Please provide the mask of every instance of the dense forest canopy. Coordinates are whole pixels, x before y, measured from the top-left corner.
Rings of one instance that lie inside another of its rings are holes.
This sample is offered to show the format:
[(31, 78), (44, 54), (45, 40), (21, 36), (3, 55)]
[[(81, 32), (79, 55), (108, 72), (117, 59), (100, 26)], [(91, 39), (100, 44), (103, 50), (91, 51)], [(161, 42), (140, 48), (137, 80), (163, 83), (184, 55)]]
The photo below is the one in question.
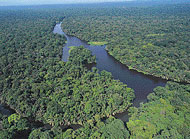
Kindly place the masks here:
[[(7, 138), (13, 136), (18, 132), (33, 129), (32, 125), (27, 124), (31, 119), (42, 122), (57, 128), (62, 125), (79, 124), (83, 125), (89, 120), (93, 119), (95, 116), (100, 118), (107, 117), (119, 112), (126, 110), (132, 103), (131, 103), (134, 98), (134, 91), (122, 83), (117, 80), (113, 80), (112, 75), (104, 70), (100, 74), (97, 69), (93, 67), (92, 71), (88, 71), (84, 64), (96, 62), (95, 56), (92, 56), (91, 52), (83, 47), (73, 47), (70, 51), (69, 61), (66, 63), (61, 61), (63, 43), (66, 41), (64, 36), (58, 35), (52, 33), (56, 21), (60, 21), (61, 16), (64, 16), (64, 9), (62, 12), (56, 11), (52, 11), (48, 12), (44, 10), (35, 11), (29, 10), (19, 11), (9, 11), (6, 13), (2, 14), (0, 23), (2, 28), (1, 33), (0, 70), (1, 102), (8, 105), (18, 113), (8, 117), (8, 122), (4, 119), (3, 124), (4, 130), (0, 131), (4, 136), (7, 135)], [(31, 136), (35, 136), (38, 129), (35, 129)], [(25, 120), (24, 125), (20, 125), (22, 120)]]
[(108, 52), (114, 57), (121, 62), (126, 65), (130, 68), (146, 74), (149, 74), (167, 79), (169, 79), (180, 82), (190, 82), (190, 63), (189, 65), (190, 57), (189, 37), (190, 35), (190, 5), (167, 5), (165, 6), (148, 7), (126, 8), (128, 7), (120, 8), (92, 9), (84, 9), (79, 12), (78, 13), (64, 19), (62, 26), (63, 30), (68, 34), (76, 36), (83, 40), (90, 41), (90, 42), (97, 41), (104, 41), (108, 42), (107, 47)]
[(90, 121), (81, 128), (75, 131), (71, 130), (68, 130), (62, 134), (58, 136), (64, 138), (68, 137), (69, 138), (113, 138), (118, 139), (116, 138), (127, 139), (129, 138), (134, 139), (152, 139), (150, 138), (157, 139), (163, 138), (180, 139), (188, 139), (190, 136), (190, 109), (189, 111), (190, 103), (190, 85), (182, 85), (172, 82), (168, 82), (166, 87), (159, 87), (155, 88), (153, 93), (148, 96), (148, 103), (142, 105), (138, 108), (134, 107), (130, 108), (130, 115), (129, 122), (126, 123), (125, 127), (121, 121), (112, 117), (108, 118), (105, 122), (100, 124), (101, 120), (96, 120)]
[(180, 85), (176, 83), (170, 82), (168, 82), (165, 88), (163, 87), (159, 87), (155, 88), (153, 93), (151, 93), (148, 97), (148, 103), (144, 104), (143, 104), (138, 108), (131, 108), (131, 116), (127, 125), (128, 128), (131, 133), (131, 138), (156, 138), (154, 139), (163, 138), (172, 138), (180, 139), (184, 138), (186, 139), (190, 138), (190, 108), (189, 110), (190, 104), (190, 85)]
[[(148, 97), (148, 102), (144, 104), (142, 103), (139, 108), (131, 107), (134, 97), (134, 91), (118, 80), (114, 80), (110, 72), (104, 71), (98, 71), (97, 67), (89, 70), (85, 67), (86, 64), (95, 63), (96, 59), (89, 50), (82, 46), (76, 47), (71, 47), (68, 62), (61, 61), (62, 55), (62, 47), (65, 45), (66, 37), (52, 33), (55, 24), (63, 21), (62, 27), (64, 31), (71, 35), (74, 35), (84, 40), (91, 42), (107, 42), (107, 51), (117, 59), (131, 68), (135, 69), (144, 73), (162, 77), (180, 82), (190, 82), (190, 68), (189, 61), (190, 55), (189, 39), (190, 27), (189, 23), (190, 17), (190, 6), (181, 4), (175, 5), (148, 7), (123, 7), (119, 6), (82, 8), (78, 7), (48, 8), (37, 7), (29, 9), (27, 8), (4, 9), (0, 10), (0, 101), (15, 110), (15, 114), (7, 115), (0, 114), (0, 139), (27, 138), (31, 139), (38, 138), (42, 139), (87, 138), (118, 138), (125, 139), (130, 138), (134, 139), (145, 138), (178, 138), (182, 139), (190, 138), (190, 117), (189, 113), (190, 101), (190, 85), (184, 85), (180, 83), (168, 82), (166, 87), (157, 87)], [(118, 119), (114, 118), (114, 114), (124, 111), (129, 108), (130, 115), (129, 121), (126, 123)], [(79, 129), (70, 128), (74, 124), (79, 124)]]

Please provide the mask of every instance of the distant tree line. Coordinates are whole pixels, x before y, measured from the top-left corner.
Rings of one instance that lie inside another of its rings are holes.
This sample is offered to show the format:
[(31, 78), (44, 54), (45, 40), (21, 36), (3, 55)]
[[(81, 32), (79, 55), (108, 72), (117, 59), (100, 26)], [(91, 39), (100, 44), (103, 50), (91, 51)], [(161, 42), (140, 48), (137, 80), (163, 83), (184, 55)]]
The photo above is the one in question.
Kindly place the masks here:
[(71, 16), (67, 17), (63, 20), (62, 28), (67, 34), (76, 36), (81, 39), (91, 42), (108, 42), (107, 46), (107, 50), (111, 55), (122, 63), (126, 65), (131, 69), (134, 69), (145, 74), (149, 74), (155, 76), (161, 77), (165, 79), (169, 79), (180, 82), (186, 82), (190, 83), (190, 48), (189, 46), (190, 42), (189, 38), (190, 34), (190, 13), (190, 6), (182, 4), (172, 5), (166, 5), (143, 8), (144, 7), (138, 7), (109, 8), (101, 9), (97, 8), (89, 9), (81, 9), (81, 11), (76, 14), (75, 13)]

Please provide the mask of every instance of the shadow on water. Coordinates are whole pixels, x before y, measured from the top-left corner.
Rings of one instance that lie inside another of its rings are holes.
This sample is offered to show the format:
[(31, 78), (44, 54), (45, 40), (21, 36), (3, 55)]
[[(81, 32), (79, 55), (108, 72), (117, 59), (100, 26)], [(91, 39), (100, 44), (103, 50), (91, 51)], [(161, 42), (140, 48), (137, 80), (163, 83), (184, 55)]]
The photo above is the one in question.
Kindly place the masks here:
[(15, 110), (12, 109), (8, 106), (4, 104), (1, 104), (0, 102), (0, 113), (3, 115), (7, 115), (8, 116), (16, 112), (15, 111)]
[(80, 124), (71, 124), (73, 125), (69, 125), (65, 126), (66, 125), (62, 126), (61, 125), (61, 129), (64, 131), (68, 130), (66, 129), (71, 129), (76, 130), (82, 127)]
[[(148, 94), (153, 91), (154, 88), (158, 86), (165, 86), (167, 80), (166, 80), (156, 77), (148, 75), (145, 75), (134, 70), (129, 70), (128, 67), (121, 63), (112, 56), (108, 54), (109, 53), (105, 50), (105, 46), (92, 46), (88, 45), (85, 41), (82, 41), (76, 37), (71, 36), (67, 35), (63, 32), (61, 28), (61, 24), (57, 24), (55, 27), (53, 32), (56, 33), (63, 35), (67, 38), (67, 43), (65, 47), (63, 49), (63, 61), (67, 61), (67, 60), (69, 56), (67, 47), (72, 46), (79, 46), (83, 45), (84, 47), (89, 49), (92, 53), (92, 54), (96, 56), (96, 64), (90, 65), (88, 65), (88, 69), (92, 67), (96, 67), (100, 71), (105, 70), (112, 73), (114, 79), (119, 80), (124, 83), (129, 87), (135, 90), (135, 99), (132, 105), (138, 107), (142, 102), (146, 102)], [(115, 117), (120, 119), (124, 121), (124, 122), (128, 121), (128, 115), (127, 110), (126, 112), (120, 113), (115, 115)]]

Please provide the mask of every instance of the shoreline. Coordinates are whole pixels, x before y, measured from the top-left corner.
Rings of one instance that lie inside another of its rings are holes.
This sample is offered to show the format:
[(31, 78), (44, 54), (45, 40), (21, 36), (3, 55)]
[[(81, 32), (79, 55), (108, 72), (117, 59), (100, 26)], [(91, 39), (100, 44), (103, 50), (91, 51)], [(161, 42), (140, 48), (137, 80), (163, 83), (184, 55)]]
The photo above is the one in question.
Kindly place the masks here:
[(161, 79), (168, 81), (172, 81), (177, 83), (187, 85), (185, 84), (190, 84), (190, 82), (182, 81), (178, 81), (174, 79), (161, 76), (162, 75), (150, 74), (149, 72), (145, 72), (140, 70), (136, 68), (130, 67), (129, 69), (129, 65), (123, 63), (119, 60), (116, 59), (107, 49), (108, 48), (105, 49), (106, 51), (109, 55), (110, 56), (114, 58), (116, 60), (121, 64), (122, 64), (128, 68), (129, 70), (137, 72), (147, 76), (149, 76)]
[[(129, 70), (137, 72), (147, 76), (151, 76), (157, 78), (168, 81), (172, 81), (177, 83), (187, 85), (185, 84), (190, 84), (190, 80), (189, 82), (187, 81), (179, 81), (175, 79), (165, 77), (165, 76), (154, 74), (148, 73), (150, 72), (145, 72), (136, 68), (132, 67), (129, 68), (129, 65), (123, 63), (119, 60), (118, 60), (108, 51), (107, 46), (107, 44), (105, 49), (107, 53), (121, 64), (127, 67)], [(84, 40), (77, 36), (71, 35), (64, 32), (66, 34), (70, 36), (76, 37), (82, 41), (87, 42), (88, 45), (88, 41)], [(62, 25), (61, 27), (61, 28), (63, 32)]]

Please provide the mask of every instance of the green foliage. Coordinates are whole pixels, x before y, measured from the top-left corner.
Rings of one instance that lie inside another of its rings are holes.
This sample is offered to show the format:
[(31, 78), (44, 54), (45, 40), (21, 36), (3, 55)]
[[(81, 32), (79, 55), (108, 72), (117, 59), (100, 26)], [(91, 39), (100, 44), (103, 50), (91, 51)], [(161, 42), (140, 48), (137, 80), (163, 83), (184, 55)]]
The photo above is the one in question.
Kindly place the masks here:
[(44, 131), (40, 128), (41, 129), (36, 129), (31, 132), (28, 138), (29, 139), (52, 139), (53, 137), (49, 131)]
[[(90, 72), (84, 67), (87, 64), (96, 62), (94, 57), (90, 51), (82, 47), (71, 47), (69, 61), (66, 63), (61, 61), (62, 53), (62, 48), (67, 39), (62, 36), (52, 33), (55, 23), (62, 20), (63, 16), (67, 16), (62, 24), (65, 32), (90, 42), (94, 42), (98, 40), (95, 44), (104, 44), (108, 41), (107, 48), (108, 52), (121, 62), (127, 65), (131, 69), (136, 69), (147, 74), (151, 74), (179, 81), (183, 81), (190, 82), (189, 61), (189, 23), (188, 19), (189, 15), (189, 5), (174, 5), (176, 6), (140, 8), (94, 8), (90, 9), (72, 8), (48, 10), (42, 9), (0, 10), (0, 81), (0, 100), (16, 110), (17, 114), (13, 114), (7, 118), (1, 116), (2, 124), (3, 129), (0, 130), (0, 138), (4, 139), (15, 138), (16, 134), (21, 134), (25, 131), (30, 132), (29, 139), (71, 138), (134, 138), (190, 138), (190, 113), (189, 108), (190, 106), (189, 85), (180, 85), (176, 83), (168, 83), (166, 87), (157, 87), (152, 94), (148, 96), (148, 103), (142, 105), (138, 108), (131, 108), (131, 118), (127, 124), (129, 132), (125, 127), (123, 122), (110, 116), (116, 113), (125, 111), (131, 105), (134, 98), (134, 91), (121, 82), (113, 79), (111, 73), (105, 71), (99, 72), (95, 67)], [(29, 123), (29, 119), (31, 119), (52, 125), (52, 129), (48, 130), (36, 127)], [(68, 129), (65, 133), (59, 125), (67, 125), (80, 123), (83, 127), (77, 130)]]
[(93, 41), (95, 42), (89, 42), (87, 43), (94, 46), (105, 45), (109, 43), (105, 41), (101, 42)]
[[(130, 107), (134, 98), (134, 91), (128, 88), (125, 84), (113, 79), (111, 73), (104, 71), (100, 72), (95, 68), (90, 71), (84, 66), (87, 64), (96, 62), (94, 57), (90, 51), (82, 46), (74, 47), (70, 50), (70, 56), (67, 63), (61, 61), (63, 45), (66, 39), (61, 35), (53, 34), (52, 31), (56, 21), (60, 19), (63, 15), (69, 13), (64, 9), (54, 11), (41, 9), (37, 10), (27, 9), (29, 10), (6, 10), (7, 12), (0, 11), (1, 18), (0, 23), (1, 32), (0, 33), (0, 55), (0, 85), (1, 99), (2, 103), (5, 103), (18, 113), (14, 114), (3, 120), (3, 131), (0, 132), (6, 136), (10, 133), (14, 138), (18, 135), (26, 132), (28, 136), (30, 131), (29, 139), (36, 138), (52, 138), (63, 132), (59, 127), (65, 125), (78, 124), (85, 125), (84, 134), (88, 137), (92, 132), (87, 123), (89, 121), (93, 121), (95, 115), (99, 115), (98, 121), (95, 130), (104, 126), (104, 122), (100, 120), (103, 117), (109, 116), (119, 112), (123, 112), (129, 107)], [(28, 122), (32, 120), (39, 121), (45, 124), (49, 124), (52, 126), (52, 130), (47, 130), (42, 126), (38, 127)], [(84, 136), (78, 132), (77, 133), (80, 137)], [(62, 133), (66, 136), (67, 136), (67, 133)], [(55, 130), (56, 126), (59, 130)]]
[(155, 136), (156, 132), (156, 128), (151, 123), (141, 120), (137, 120), (135, 121), (130, 121), (127, 125), (129, 129), (130, 132), (131, 130), (131, 138), (142, 139), (151, 139), (154, 134)]
[(70, 53), (73, 49), (75, 49), (76, 46), (70, 46), (69, 49), (70, 47), (69, 51), (69, 55)]
[(61, 134), (56, 136), (54, 139), (72, 139), (73, 138), (72, 135), (73, 130), (72, 129), (68, 129), (67, 131)]
[[(129, 137), (129, 133), (127, 129), (125, 128), (124, 124), (121, 120), (110, 117), (104, 123), (100, 118), (97, 122), (96, 120), (89, 121), (86, 123), (85, 123), (84, 127), (81, 128), (77, 130), (68, 129), (67, 131), (55, 137), (55, 139), (62, 139), (69, 138), (84, 139), (88, 138), (92, 139), (96, 138), (101, 139), (99, 138), (104, 139), (110, 138), (113, 139), (128, 139)], [(92, 123), (94, 124), (91, 124)]]
[(15, 136), (21, 134), (25, 134), (27, 135), (31, 126), (28, 120), (15, 113), (16, 114), (13, 114), (8, 117), (4, 117), (2, 123), (2, 129), (0, 129), (0, 139), (1, 139), (2, 136), (2, 139), (7, 139), (11, 138), (9, 139), (15, 138)]
[(190, 104), (190, 85), (180, 85), (176, 83), (170, 82), (168, 82), (166, 86), (167, 87), (159, 87), (155, 88), (153, 93), (151, 93), (148, 97), (148, 103), (142, 104), (138, 109), (134, 108), (131, 109), (131, 116), (129, 121), (127, 124), (127, 128), (128, 126), (130, 133), (131, 131), (131, 138), (178, 138), (180, 139), (185, 138), (189, 138), (190, 132), (189, 133), (190, 122), (188, 117), (190, 112), (189, 108)]
[(155, 37), (160, 36), (164, 36), (166, 34), (162, 33), (164, 34), (151, 34), (145, 35), (148, 37)]
[(11, 124), (13, 121), (13, 123), (17, 123), (20, 119), (20, 115), (16, 114), (13, 114), (9, 116), (8, 119), (9, 124)]
[(13, 133), (12, 133), (7, 130), (0, 130), (0, 139), (12, 139), (13, 137)]
[[(108, 138), (119, 139), (117, 138), (122, 139), (128, 139), (130, 134), (129, 133), (127, 129), (125, 128), (124, 124), (121, 120), (117, 119), (116, 119), (111, 122), (112, 123), (107, 124), (101, 128), (93, 134), (92, 137), (96, 137), (104, 139)], [(99, 136), (96, 136), (96, 133), (98, 132), (100, 133)]]
[(71, 16), (65, 18), (62, 24), (62, 27), (65, 32), (70, 35), (76, 36), (82, 40), (85, 40), (89, 42), (96, 42), (97, 40), (101, 42), (108, 41), (106, 48), (111, 55), (122, 63), (126, 65), (131, 69), (134, 69), (145, 74), (148, 74), (180, 82), (190, 82), (190, 50), (189, 48), (190, 24), (189, 20), (190, 16), (190, 5), (178, 4), (176, 5), (166, 5), (153, 7), (139, 8), (107, 8), (101, 9), (97, 8), (91, 9), (81, 9), (78, 13)]
[(96, 61), (96, 57), (94, 56), (92, 56), (92, 54), (90, 50), (84, 48), (84, 46), (82, 46), (76, 47), (72, 46), (69, 51), (70, 54), (69, 59), (72, 63), (78, 65), (82, 64), (86, 64), (95, 63)]

